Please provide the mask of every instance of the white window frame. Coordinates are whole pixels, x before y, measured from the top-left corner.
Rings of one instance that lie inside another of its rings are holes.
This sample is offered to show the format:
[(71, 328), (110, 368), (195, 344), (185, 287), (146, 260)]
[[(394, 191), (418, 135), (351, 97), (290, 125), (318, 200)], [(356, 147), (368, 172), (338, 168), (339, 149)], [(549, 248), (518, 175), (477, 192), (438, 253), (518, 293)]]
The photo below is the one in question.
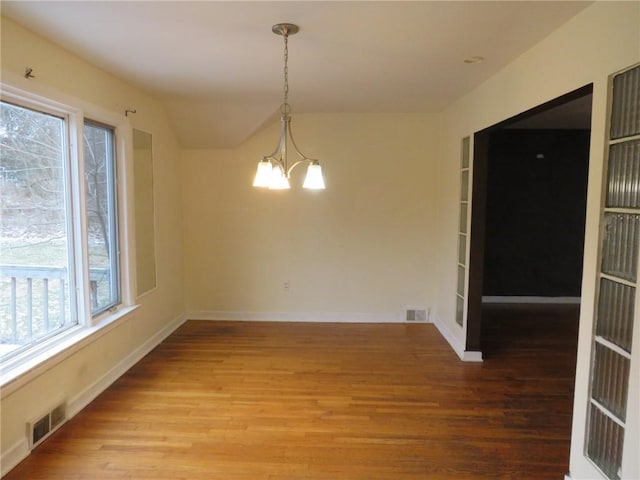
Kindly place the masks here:
[[(112, 176), (115, 187), (114, 191), (109, 188), (108, 198), (109, 208), (115, 210), (117, 214), (120, 209), (120, 203), (118, 200), (118, 160), (117, 145), (118, 133), (114, 127), (89, 118), (85, 117), (83, 123), (83, 128), (88, 124), (95, 127), (104, 128), (108, 129), (113, 135), (113, 141), (111, 146), (112, 152), (115, 162), (107, 167), (107, 177)], [(115, 255), (115, 259), (110, 258), (109, 262), (111, 267), (115, 262), (117, 265), (117, 269), (115, 273), (118, 293), (117, 291), (116, 301), (98, 309), (97, 313), (92, 313), (92, 318), (100, 315), (105, 312), (110, 312), (117, 311), (121, 304), (122, 300), (122, 294), (120, 286), (120, 270), (121, 266), (120, 257), (120, 246), (121, 240), (119, 236), (119, 227), (120, 219), (117, 217), (115, 222), (112, 217), (109, 217), (109, 232), (115, 232), (114, 238), (118, 240), (115, 250), (109, 252)], [(83, 187), (85, 191), (82, 204), (86, 208), (86, 178), (82, 174)], [(88, 254), (88, 235), (83, 235), (87, 240), (86, 244)], [(109, 288), (111, 295), (113, 286), (110, 282)], [(91, 270), (87, 259), (87, 272)], [(83, 215), (88, 224), (88, 214)], [(83, 142), (82, 152), (84, 152), (84, 137)], [(86, 292), (90, 296), (90, 290)], [(116, 198), (111, 198), (112, 194)], [(115, 274), (111, 271), (111, 275)]]
[[(622, 456), (618, 472), (621, 479), (631, 478), (627, 473), (637, 469), (631, 464), (637, 461), (637, 456), (631, 447), (634, 443), (633, 434), (637, 440), (638, 413), (634, 405), (637, 405), (638, 369), (637, 353), (640, 330), (638, 323), (640, 308), (640, 258), (637, 268), (637, 277), (634, 282), (615, 275), (608, 274), (602, 271), (604, 229), (605, 229), (605, 213), (616, 213), (637, 214), (637, 207), (608, 207), (607, 202), (610, 147), (614, 144), (636, 140), (640, 137), (638, 133), (615, 139), (611, 139), (611, 130), (613, 102), (613, 83), (615, 77), (640, 66), (640, 64), (635, 64), (609, 75), (607, 90), (607, 108), (604, 158), (602, 176), (602, 186), (599, 225), (599, 236), (596, 278), (596, 290), (591, 337), (589, 377), (586, 409), (583, 451), (584, 457), (603, 479), (610, 478), (589, 454), (588, 449), (590, 438), (590, 417), (592, 408), (597, 409), (623, 429)], [(631, 347), (629, 352), (597, 334), (598, 321), (602, 279), (608, 279), (617, 283), (635, 288), (633, 331)], [(620, 419), (606, 407), (595, 400), (592, 393), (595, 365), (595, 353), (597, 343), (630, 361), (629, 374), (625, 380), (627, 385), (626, 414), (624, 421)]]
[[(68, 153), (64, 161), (69, 162), (68, 179), (70, 185), (68, 225), (72, 253), (69, 258), (70, 284), (75, 284), (75, 288), (70, 288), (71, 315), (76, 315), (77, 325), (33, 345), (22, 352), (0, 363), (0, 384), (3, 394), (7, 395), (95, 339), (108, 332), (135, 309), (135, 267), (133, 227), (133, 214), (128, 214), (133, 204), (133, 171), (132, 162), (127, 160), (133, 159), (132, 129), (128, 118), (124, 115), (108, 111), (84, 101), (47, 90), (35, 88), (30, 92), (5, 83), (0, 83), (0, 96), (2, 100), (19, 106), (51, 114), (65, 119)], [(92, 316), (91, 309), (87, 235), (86, 188), (84, 173), (84, 145), (83, 130), (85, 121), (99, 122), (113, 128), (115, 139), (116, 170), (118, 174), (116, 188), (117, 203), (120, 282), (121, 302), (113, 308)]]
[[(456, 276), (456, 294), (455, 323), (460, 328), (466, 330), (468, 311), (469, 269), (469, 260), (471, 240), (471, 215), (472, 203), (471, 199), (473, 178), (472, 177), (473, 172), (472, 167), (473, 135), (467, 135), (460, 140), (460, 175), (459, 179), (460, 191), (458, 206), (458, 226), (457, 230), (458, 240)], [(465, 237), (465, 246), (463, 262), (460, 262), (460, 238)], [(458, 313), (457, 304), (460, 299), (463, 303), (461, 323), (458, 323)], [(465, 172), (467, 175), (467, 187), (465, 192), (462, 179)], [(466, 206), (466, 216), (462, 220), (462, 205)], [(461, 281), (463, 284), (462, 292), (458, 292), (458, 287)], [(464, 231), (459, 227), (464, 221)]]

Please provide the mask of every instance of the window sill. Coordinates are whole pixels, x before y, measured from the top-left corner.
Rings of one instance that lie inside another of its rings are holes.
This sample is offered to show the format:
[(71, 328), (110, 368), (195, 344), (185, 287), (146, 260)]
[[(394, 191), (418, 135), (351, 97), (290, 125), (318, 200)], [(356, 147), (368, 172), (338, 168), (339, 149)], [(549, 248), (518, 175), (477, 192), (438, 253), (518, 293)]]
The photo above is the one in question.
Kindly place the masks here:
[(81, 326), (70, 329), (63, 337), (54, 341), (43, 351), (35, 353), (27, 352), (16, 359), (12, 359), (5, 365), (0, 366), (0, 387), (2, 391), (2, 397), (6, 397), (37, 377), (104, 335), (120, 324), (139, 307), (135, 305), (122, 308), (112, 314), (104, 317), (97, 325)]

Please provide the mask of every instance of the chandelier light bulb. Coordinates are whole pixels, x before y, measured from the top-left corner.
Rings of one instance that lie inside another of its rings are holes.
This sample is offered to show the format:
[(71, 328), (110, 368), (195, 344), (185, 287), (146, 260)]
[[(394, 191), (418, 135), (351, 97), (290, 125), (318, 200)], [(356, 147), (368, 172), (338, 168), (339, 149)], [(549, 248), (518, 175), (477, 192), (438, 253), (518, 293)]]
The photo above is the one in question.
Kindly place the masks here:
[(289, 189), (290, 185), (288, 180), (285, 174), (280, 166), (274, 166), (271, 171), (271, 173), (268, 188), (272, 190), (278, 190)]
[(325, 185), (320, 164), (316, 161), (308, 166), (307, 172), (305, 180), (303, 184), (303, 188), (307, 189), (311, 189), (318, 190), (325, 189)]
[(254, 187), (269, 187), (272, 172), (272, 168), (271, 164), (268, 160), (264, 160), (259, 162), (255, 178), (253, 184)]

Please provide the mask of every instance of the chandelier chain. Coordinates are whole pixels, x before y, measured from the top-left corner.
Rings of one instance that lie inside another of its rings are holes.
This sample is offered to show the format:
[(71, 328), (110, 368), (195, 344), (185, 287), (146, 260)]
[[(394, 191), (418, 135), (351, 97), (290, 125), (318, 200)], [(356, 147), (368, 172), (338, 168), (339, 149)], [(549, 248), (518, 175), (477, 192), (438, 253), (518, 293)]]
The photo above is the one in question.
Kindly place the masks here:
[(285, 33), (284, 36), (284, 104), (287, 105), (288, 103), (288, 95), (289, 91), (288, 78), (288, 34)]

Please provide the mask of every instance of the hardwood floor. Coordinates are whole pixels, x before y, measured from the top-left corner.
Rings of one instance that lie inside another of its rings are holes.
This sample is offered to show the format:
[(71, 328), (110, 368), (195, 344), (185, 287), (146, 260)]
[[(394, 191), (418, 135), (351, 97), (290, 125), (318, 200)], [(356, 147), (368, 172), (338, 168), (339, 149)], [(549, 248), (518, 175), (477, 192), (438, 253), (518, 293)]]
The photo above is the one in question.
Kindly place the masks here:
[(529, 310), (521, 320), (500, 309), (487, 311), (485, 336), (489, 356), (483, 364), (461, 363), (432, 324), (407, 325), (238, 323), (189, 321), (17, 466), (5, 480), (27, 479), (70, 480), (152, 479), (289, 480), (330, 479), (387, 480), (434, 479), (561, 479), (568, 470), (569, 443), (576, 341), (576, 311), (565, 311), (555, 316)]

